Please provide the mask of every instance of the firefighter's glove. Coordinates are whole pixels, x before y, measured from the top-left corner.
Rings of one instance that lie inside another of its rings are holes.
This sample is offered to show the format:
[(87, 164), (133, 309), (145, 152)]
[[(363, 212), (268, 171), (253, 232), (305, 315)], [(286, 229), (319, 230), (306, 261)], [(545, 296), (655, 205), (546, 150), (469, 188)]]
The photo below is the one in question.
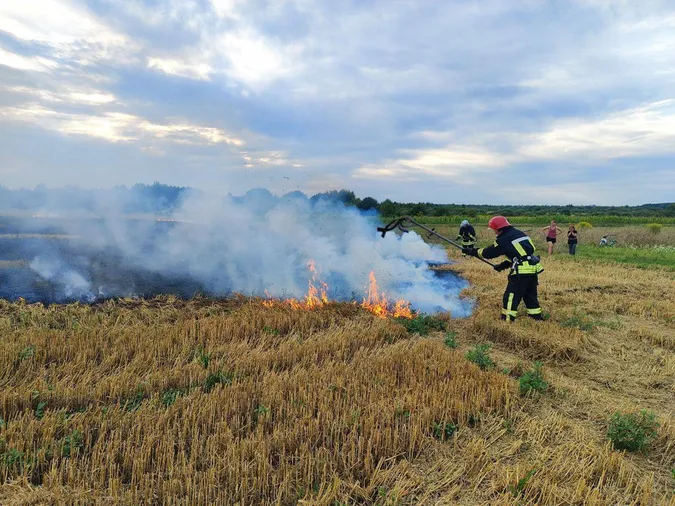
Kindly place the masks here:
[(463, 248), (462, 249), (462, 253), (469, 256), (477, 257), (478, 255), (478, 251), (476, 248), (472, 247), (465, 247)]
[(504, 261), (498, 264), (493, 267), (496, 271), (500, 272), (505, 270), (511, 267), (512, 265), (511, 261), (507, 260)]

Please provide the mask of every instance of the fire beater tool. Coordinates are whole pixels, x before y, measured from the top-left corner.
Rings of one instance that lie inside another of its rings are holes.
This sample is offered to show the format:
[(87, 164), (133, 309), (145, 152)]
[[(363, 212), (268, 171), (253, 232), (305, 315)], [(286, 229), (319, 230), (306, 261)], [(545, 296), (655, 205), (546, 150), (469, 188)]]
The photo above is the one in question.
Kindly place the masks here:
[[(376, 231), (381, 232), (381, 236), (384, 238), (387, 232), (398, 230), (404, 233), (409, 232), (409, 228), (416, 226), (428, 232), (428, 237), (434, 236), (446, 242), (459, 249), (463, 249), (462, 245), (438, 233), (433, 228), (429, 228), (417, 222), (407, 215), (396, 219), (392, 221), (383, 227), (378, 227)], [(494, 267), (494, 264), (485, 259), (479, 257), (475, 257), (483, 262), (493, 267)]]

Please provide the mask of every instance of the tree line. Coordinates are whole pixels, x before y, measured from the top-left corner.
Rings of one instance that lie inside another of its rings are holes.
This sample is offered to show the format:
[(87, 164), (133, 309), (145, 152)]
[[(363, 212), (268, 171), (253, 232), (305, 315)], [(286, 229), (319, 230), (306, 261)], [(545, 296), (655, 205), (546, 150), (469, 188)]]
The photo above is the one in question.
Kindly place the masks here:
[[(381, 202), (370, 196), (359, 198), (353, 191), (345, 189), (322, 192), (309, 196), (299, 191), (289, 193), (278, 198), (266, 189), (254, 189), (241, 196), (227, 196), (239, 202), (263, 202), (273, 204), (280, 199), (294, 198), (307, 199), (312, 202), (323, 200), (342, 203), (347, 206), (352, 206), (362, 211), (378, 212), (385, 218), (407, 215), (418, 216), (479, 218), (486, 215), (525, 216), (529, 217), (546, 216), (614, 216), (637, 217), (675, 217), (675, 203), (661, 203), (627, 206), (566, 205), (562, 206), (538, 205), (439, 204), (428, 202), (398, 202), (387, 199)], [(159, 212), (170, 212), (178, 208), (187, 195), (203, 193), (188, 187), (171, 186), (156, 182), (151, 185), (137, 184), (130, 187), (119, 186), (109, 189), (84, 190), (74, 186), (57, 189), (46, 188), (42, 185), (32, 189), (21, 189), (13, 190), (0, 186), (0, 209), (49, 209), (53, 210), (98, 209), (102, 203), (107, 201), (121, 203), (124, 211), (130, 213)]]

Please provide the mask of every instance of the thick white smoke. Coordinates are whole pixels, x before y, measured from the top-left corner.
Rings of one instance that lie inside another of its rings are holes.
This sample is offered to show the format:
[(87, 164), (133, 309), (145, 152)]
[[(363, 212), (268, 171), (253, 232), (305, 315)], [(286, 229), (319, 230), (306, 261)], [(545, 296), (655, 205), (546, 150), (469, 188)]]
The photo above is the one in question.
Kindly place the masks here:
[[(319, 279), (328, 283), (330, 298), (338, 300), (362, 299), (366, 293), (371, 270), (375, 274), (379, 287), (389, 298), (409, 300), (414, 308), (426, 312), (450, 311), (453, 316), (465, 316), (471, 311), (471, 301), (459, 298), (459, 292), (467, 284), (454, 277), (440, 278), (430, 271), (426, 262), (446, 262), (448, 256), (443, 248), (427, 244), (418, 234), (412, 232), (399, 236), (391, 232), (383, 239), (375, 228), (380, 224), (376, 218), (363, 216), (357, 209), (334, 203), (290, 197), (271, 201), (238, 201), (232, 198), (200, 196), (187, 196), (168, 223), (159, 223), (154, 219), (130, 219), (122, 214), (120, 202), (100, 203), (96, 212), (98, 220), (68, 220), (64, 222), (65, 231), (80, 238), (72, 247), (87, 252), (88, 261), (75, 263), (63, 258), (63, 252), (42, 252), (30, 265), (39, 275), (63, 287), (64, 295), (87, 300), (99, 294), (129, 296), (135, 290), (121, 279), (115, 279), (106, 263), (129, 270), (195, 281), (209, 294), (226, 295), (235, 292), (249, 295), (283, 297), (301, 297), (306, 294), (310, 272), (306, 264), (311, 260), (315, 263)], [(105, 280), (93, 279), (93, 270), (97, 270)], [(96, 269), (91, 266), (104, 262)]]

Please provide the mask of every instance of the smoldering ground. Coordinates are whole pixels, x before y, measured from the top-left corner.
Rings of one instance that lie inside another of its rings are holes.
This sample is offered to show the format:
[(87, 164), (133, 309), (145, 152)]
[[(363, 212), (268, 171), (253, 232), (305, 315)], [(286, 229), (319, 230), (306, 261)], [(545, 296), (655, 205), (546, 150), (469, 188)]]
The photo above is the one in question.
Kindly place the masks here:
[[(355, 208), (322, 199), (312, 200), (294, 194), (279, 198), (265, 192), (246, 199), (187, 193), (175, 209), (158, 219), (156, 215), (130, 215), (128, 201), (118, 196), (102, 199), (83, 208), (61, 205), (53, 200), (30, 212), (30, 216), (14, 217), (0, 240), (2, 259), (16, 262), (11, 267), (0, 269), (0, 295), (12, 299), (22, 297), (30, 301), (61, 302), (76, 300), (91, 302), (101, 298), (143, 296), (170, 293), (185, 297), (199, 293), (224, 297), (235, 292), (254, 296), (301, 297), (307, 292), (311, 261), (316, 268), (316, 278), (327, 285), (329, 298), (333, 300), (361, 300), (367, 291), (371, 271), (376, 276), (379, 290), (392, 299), (403, 299), (411, 302), (413, 308), (426, 312), (449, 311), (455, 316), (465, 316), (471, 311), (471, 302), (458, 296), (467, 283), (454, 276), (438, 276), (428, 269), (428, 262), (446, 262), (447, 258), (444, 248), (427, 244), (416, 232), (382, 238), (375, 228), (380, 224), (377, 216), (366, 216)], [(68, 212), (54, 212), (66, 207)]]

